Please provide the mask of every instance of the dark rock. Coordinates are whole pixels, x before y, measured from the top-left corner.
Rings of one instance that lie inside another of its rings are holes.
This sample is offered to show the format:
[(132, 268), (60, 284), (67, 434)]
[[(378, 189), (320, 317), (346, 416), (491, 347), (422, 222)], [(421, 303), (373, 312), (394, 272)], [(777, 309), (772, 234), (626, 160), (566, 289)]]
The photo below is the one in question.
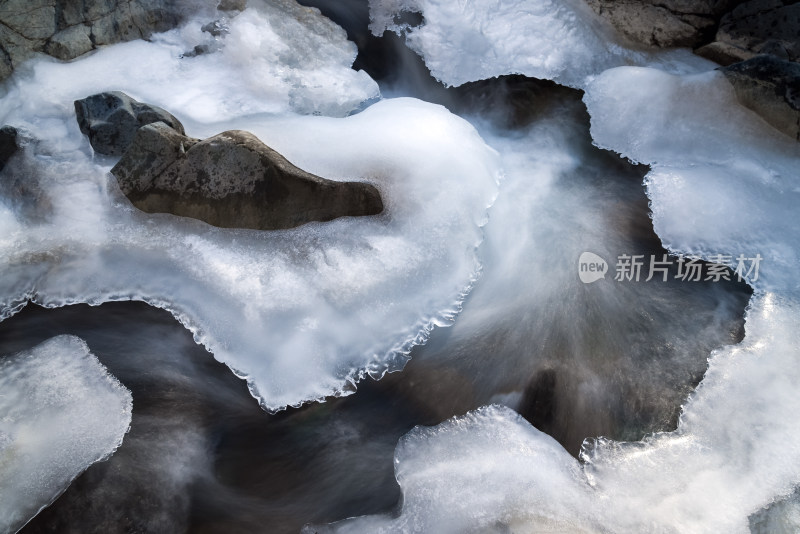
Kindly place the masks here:
[(343, 216), (375, 215), (384, 209), (378, 190), (373, 185), (357, 182), (339, 182), (327, 180), (301, 170), (249, 133), (242, 131), (228, 131), (204, 140), (193, 139), (180, 134), (162, 122), (140, 127), (132, 145), (111, 172), (117, 177), (121, 189), (137, 208), (150, 213), (167, 213), (199, 219), (216, 226), (246, 228), (265, 230), (290, 228), (312, 221), (326, 221)]
[(2, 171), (12, 156), (18, 151), (19, 147), (17, 139), (18, 137), (18, 131), (14, 127), (6, 125), (0, 128), (0, 171)]
[(221, 11), (242, 11), (246, 9), (247, 5), (247, 0), (220, 0), (217, 9)]
[(697, 54), (725, 65), (749, 59), (759, 54), (767, 53), (795, 61), (800, 58), (800, 2), (791, 0), (586, 0), (594, 11), (609, 22), (621, 33), (636, 43), (661, 47), (694, 47)]
[(0, 172), (4, 169), (6, 165), (13, 155), (16, 154), (19, 149), (19, 144), (17, 140), (18, 133), (16, 128), (12, 126), (3, 126), (0, 130)]
[(40, 181), (41, 170), (35, 157), (39, 141), (24, 130), (7, 125), (0, 128), (0, 195), (4, 200), (15, 212), (16, 216), (28, 221), (42, 221), (52, 212), (52, 202), (46, 190), (42, 188)]
[(756, 112), (767, 122), (780, 131), (796, 140), (800, 141), (800, 64), (767, 55), (764, 55), (720, 69), (732, 84), (740, 103)]
[(758, 55), (754, 52), (742, 49), (731, 44), (718, 41), (714, 41), (695, 50), (695, 54), (715, 62), (721, 65), (727, 65), (753, 58)]
[(208, 23), (201, 27), (201, 31), (206, 32), (216, 37), (225, 35), (229, 33), (229, 28), (227, 23), (225, 19), (220, 19)]
[(524, 390), (523, 397), (517, 411), (527, 420), (538, 429), (542, 431), (550, 430), (554, 422), (557, 400), (557, 376), (554, 369), (542, 369), (537, 372)]
[(742, 50), (758, 53), (770, 53), (777, 50), (788, 59), (795, 61), (800, 59), (800, 3), (788, 0), (751, 0), (740, 5), (722, 18), (716, 37), (717, 41), (723, 42)]
[(594, 11), (607, 20), (621, 33), (636, 43), (652, 46), (665, 47), (695, 47), (707, 42), (713, 35), (718, 19), (733, 2), (716, 0), (687, 1), (683, 0), (586, 0)]
[(207, 44), (200, 44), (202, 45), (197, 45), (190, 51), (183, 53), (180, 57), (184, 58), (189, 57), (189, 58), (194, 57), (210, 53), (212, 51), (212, 47)]
[(181, 134), (185, 132), (179, 120), (163, 109), (136, 101), (124, 93), (116, 91), (96, 94), (75, 102), (76, 116), (81, 132), (88, 136), (93, 149), (98, 153), (106, 155), (121, 156), (131, 143), (137, 130), (142, 126), (156, 122), (163, 122)]

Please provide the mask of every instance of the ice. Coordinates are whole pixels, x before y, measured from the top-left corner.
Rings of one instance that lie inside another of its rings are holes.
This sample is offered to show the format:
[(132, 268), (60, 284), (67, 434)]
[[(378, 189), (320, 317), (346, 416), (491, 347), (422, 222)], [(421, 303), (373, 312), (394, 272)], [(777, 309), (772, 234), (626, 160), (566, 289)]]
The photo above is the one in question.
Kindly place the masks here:
[(91, 353), (83, 341), (73, 336), (57, 336), (29, 350), (0, 358), (0, 532), (14, 532), (50, 503), (81, 473), (90, 465), (111, 455), (121, 443), (131, 421), (132, 399), (129, 391), (110, 375)]
[(752, 534), (790, 534), (800, 530), (800, 495), (796, 490), (789, 498), (778, 501), (774, 503), (750, 517), (750, 528)]
[[(22, 70), (32, 70), (32, 76), (19, 76), (7, 83), (9, 94), (2, 106), (3, 115), (14, 109), (10, 104), (23, 107), (17, 111), (19, 117), (39, 116), (43, 107), (72, 108), (72, 101), (100, 91), (122, 90), (143, 101), (163, 107), (182, 119), (216, 123), (222, 117), (256, 113), (284, 114), (291, 112), (344, 117), (380, 96), (377, 84), (364, 72), (351, 69), (357, 53), (356, 46), (347, 40), (345, 32), (316, 10), (299, 6), (294, 0), (253, 1), (248, 9), (228, 21), (230, 34), (215, 38), (199, 29), (216, 15), (202, 11), (180, 28), (152, 36), (150, 41), (133, 41), (106, 47), (71, 63), (60, 63), (50, 58), (28, 63)], [(39, 120), (32, 132), (41, 137), (42, 131), (63, 126)], [(211, 51), (192, 57), (184, 55), (198, 45), (208, 45)], [(46, 96), (45, 100), (24, 98), (31, 93)]]
[[(21, 169), (36, 192), (34, 206), (11, 210), (19, 230), (1, 239), (0, 318), (14, 313), (28, 298), (47, 306), (136, 299), (170, 310), (214, 355), (244, 377), (266, 408), (274, 409), (353, 391), (353, 383), (367, 372), (376, 376), (402, 366), (411, 347), (422, 342), (433, 325), (451, 321), (478, 271), (475, 249), (482, 239), (481, 228), (501, 175), (496, 156), (469, 124), (441, 107), (410, 99), (384, 100), (353, 116), (336, 118), (290, 113), (277, 96), (232, 87), (251, 70), (251, 63), (200, 57), (177, 60), (178, 47), (164, 43), (180, 35), (174, 31), (149, 43), (137, 42), (115, 45), (74, 63), (35, 62), (12, 81), (10, 93), (1, 101), (2, 119), (39, 137), (7, 172)], [(380, 217), (345, 218), (276, 232), (217, 229), (196, 221), (164, 215), (145, 215), (131, 207), (107, 172), (114, 160), (94, 156), (74, 117), (71, 100), (106, 89), (118, 89), (175, 113), (184, 123), (190, 136), (205, 137), (230, 129), (248, 129), (301, 168), (333, 180), (366, 180), (378, 186), (387, 209)], [(236, 43), (233, 28), (222, 51), (231, 54), (254, 54), (247, 39)], [(136, 70), (123, 75), (115, 66), (130, 62), (134, 53)], [(276, 72), (291, 71), (292, 55), (272, 67)], [(207, 105), (185, 96), (203, 93), (220, 105)], [(255, 57), (270, 63), (274, 58), (266, 43)], [(230, 24), (246, 23), (261, 14), (242, 14)], [(263, 83), (285, 83), (263, 71)], [(283, 112), (266, 113), (275, 103)], [(269, 24), (282, 26), (277, 16)]]
[(796, 255), (800, 237), (795, 221), (800, 199), (800, 148), (750, 111), (738, 106), (730, 86), (718, 72), (679, 76), (651, 68), (623, 67), (606, 71), (587, 83), (585, 97), (595, 143), (653, 168), (645, 179), (656, 231), (672, 252), (706, 257), (763, 256), (758, 275), (747, 277), (756, 290), (746, 314), (746, 335), (742, 344), (713, 351), (704, 379), (686, 403), (676, 431), (651, 435), (639, 442), (617, 442), (605, 439), (586, 442), (580, 463), (553, 446), (541, 448), (548, 439), (506, 409), (487, 408), (408, 435), (398, 447), (396, 470), (404, 493), (402, 511), (396, 516), (374, 516), (331, 525), (335, 531), (548, 532), (553, 530), (631, 532), (748, 532), (766, 508), (773, 511), (763, 519), (776, 528), (790, 528), (796, 511), (791, 497), (800, 483), (800, 468), (796, 461), (800, 432), (795, 414), (800, 403), (800, 329), (800, 274)]
[[(663, 252), (651, 230), (647, 198), (641, 184), (646, 168), (623, 163), (616, 155), (592, 146), (585, 109), (578, 91), (548, 85), (547, 96), (524, 101), (537, 115), (529, 126), (499, 131), (484, 121), (476, 120), (479, 133), (499, 154), (504, 173), (499, 196), (491, 208), (479, 254), (484, 269), (452, 328), (434, 333), (425, 346), (413, 351), (414, 362), (401, 373), (401, 391), (419, 405), (432, 406), (440, 420), (498, 400), (494, 394), (535, 389), (541, 377), (552, 377), (550, 389), (540, 397), (550, 407), (548, 416), (536, 411), (528, 400), (509, 398), (503, 401), (520, 410), (573, 454), (577, 454), (585, 436), (611, 435), (619, 439), (639, 439), (645, 431), (674, 428), (678, 409), (704, 373), (711, 349), (738, 341), (744, 325), (741, 319), (750, 293), (730, 283), (691, 283), (673, 279), (646, 281), (646, 267), (640, 282), (615, 281), (614, 262), (620, 254), (654, 254), (660, 259)], [(532, 84), (500, 80), (481, 84), (492, 88), (485, 108), (505, 119), (507, 110), (505, 95), (518, 94)], [(592, 251), (610, 262), (606, 278), (588, 286), (579, 279), (576, 266), (583, 251)]]
[[(742, 345), (714, 353), (708, 375), (685, 409), (679, 430), (657, 435), (636, 444), (602, 441), (585, 452), (583, 465), (507, 408), (487, 407), (428, 429), (416, 429), (401, 440), (396, 453), (396, 475), (404, 493), (400, 517), (371, 517), (333, 525), (331, 529), (340, 532), (506, 532), (597, 531), (630, 532), (748, 532), (748, 516), (770, 503), (773, 498), (790, 493), (800, 476), (796, 461), (798, 432), (793, 415), (800, 398), (796, 385), (800, 370), (795, 353), (799, 340), (795, 330), (797, 308), (766, 297), (755, 302), (748, 318), (748, 337)], [(765, 366), (766, 354), (773, 362)]]
[(800, 145), (772, 128), (753, 112), (738, 105), (732, 87), (720, 73), (714, 71), (690, 76), (677, 76), (649, 68), (620, 68), (607, 71), (588, 85), (584, 100), (592, 118), (592, 136), (599, 146), (613, 150), (631, 159), (651, 165), (652, 169), (646, 180), (647, 192), (652, 202), (654, 228), (667, 247), (685, 253), (697, 253), (707, 257), (719, 254), (733, 256), (730, 263), (740, 254), (750, 257), (760, 254), (764, 258), (754, 287), (796, 293), (800, 286), (797, 270), (800, 238), (793, 219), (800, 201)]
[[(686, 50), (647, 51), (627, 42), (581, 0), (478, 0), (471, 2), (440, 0), (370, 0), (371, 31), (378, 36), (388, 29), (405, 34), (407, 45), (423, 57), (433, 76), (447, 85), (460, 85), (467, 82), (509, 74), (521, 74), (541, 79), (549, 79), (573, 87), (581, 87), (593, 76), (613, 67), (631, 65), (659, 64), (664, 69), (677, 72), (691, 72), (710, 68), (713, 64), (694, 56)], [(396, 17), (405, 11), (423, 13), (424, 22), (421, 26), (413, 27), (397, 22)]]
[[(688, 404), (678, 432), (657, 435), (638, 443), (601, 442), (585, 454), (586, 465), (578, 462), (549, 437), (535, 429), (507, 408), (487, 407), (435, 427), (415, 429), (400, 441), (396, 454), (396, 475), (403, 491), (402, 509), (397, 517), (379, 516), (355, 519), (330, 526), (335, 532), (606, 532), (748, 532), (748, 517), (780, 496), (790, 493), (800, 474), (795, 461), (798, 432), (792, 415), (800, 399), (795, 383), (800, 375), (796, 360), (797, 335), (793, 333), (797, 309), (772, 309), (768, 312), (749, 314), (748, 335), (758, 339), (715, 354), (706, 379)], [(764, 353), (773, 360), (773, 366), (764, 366)], [(753, 307), (773, 306), (777, 303), (756, 302)]]
[[(24, 175), (36, 193), (25, 209), (4, 198), (11, 210), (0, 222), (15, 230), (0, 237), (0, 318), (11, 315), (29, 299), (47, 306), (136, 299), (170, 310), (214, 355), (247, 380), (264, 407), (274, 409), (352, 392), (358, 378), (402, 367), (411, 346), (423, 342), (433, 325), (450, 323), (478, 271), (475, 249), (501, 174), (495, 156), (470, 125), (442, 108), (410, 99), (385, 100), (345, 119), (318, 115), (345, 116), (378, 93), (376, 84), (364, 73), (349, 69), (356, 52), (342, 30), (314, 10), (283, 1), (267, 3), (252, 2), (249, 9), (229, 21), (230, 31), (216, 52), (180, 59), (181, 54), (210, 35), (200, 33), (201, 17), (153, 39), (110, 46), (68, 64), (42, 59), (30, 63), (7, 84), (8, 93), (0, 104), (0, 118), (37, 138), (7, 171)], [(368, 181), (378, 186), (386, 207), (381, 217), (345, 218), (284, 231), (266, 232), (214, 228), (196, 221), (164, 215), (146, 215), (131, 207), (108, 172), (114, 160), (94, 155), (75, 121), (72, 100), (113, 88), (171, 111), (183, 122), (190, 136), (207, 137), (228, 129), (248, 129), (301, 168), (330, 179)]]

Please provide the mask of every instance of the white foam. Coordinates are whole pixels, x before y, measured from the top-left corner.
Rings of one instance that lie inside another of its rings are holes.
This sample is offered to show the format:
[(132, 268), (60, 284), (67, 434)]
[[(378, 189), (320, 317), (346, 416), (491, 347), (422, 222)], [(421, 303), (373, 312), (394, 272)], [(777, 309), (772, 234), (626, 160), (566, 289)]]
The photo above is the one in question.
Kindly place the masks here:
[(81, 473), (90, 465), (111, 455), (121, 443), (131, 421), (132, 400), (130, 392), (108, 373), (80, 339), (72, 336), (59, 336), (18, 354), (0, 357), (0, 531), (13, 532), (20, 528), (43, 508), (48, 505)]

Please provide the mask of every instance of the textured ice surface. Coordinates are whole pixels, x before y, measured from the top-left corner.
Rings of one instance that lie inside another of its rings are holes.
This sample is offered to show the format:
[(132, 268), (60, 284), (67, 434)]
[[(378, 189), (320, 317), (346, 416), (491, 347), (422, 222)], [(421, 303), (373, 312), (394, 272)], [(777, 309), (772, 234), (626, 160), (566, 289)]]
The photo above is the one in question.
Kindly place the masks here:
[[(487, 210), (495, 195), (499, 172), (495, 155), (469, 124), (440, 107), (409, 99), (383, 101), (356, 115), (338, 119), (288, 113), (282, 101), (284, 91), (272, 97), (261, 89), (240, 88), (239, 79), (252, 71), (252, 62), (202, 56), (177, 60), (178, 47), (163, 44), (179, 34), (174, 32), (153, 41), (118, 44), (67, 65), (44, 61), (31, 64), (31, 73), (14, 78), (0, 106), (1, 122), (23, 127), (41, 139), (5, 170), (6, 175), (23, 176), (32, 192), (23, 207), (9, 190), (0, 201), (12, 209), (0, 214), (0, 223), (9, 230), (0, 237), (0, 317), (8, 315), (29, 298), (48, 306), (135, 298), (170, 310), (218, 358), (246, 377), (266, 408), (278, 408), (352, 390), (351, 383), (367, 371), (377, 375), (402, 364), (409, 347), (423, 340), (434, 323), (451, 320), (478, 267), (475, 254)], [(94, 157), (74, 118), (72, 100), (104, 89), (118, 89), (173, 112), (185, 123), (189, 136), (204, 137), (234, 128), (250, 130), (301, 168), (333, 180), (363, 180), (376, 184), (384, 200), (385, 212), (378, 217), (344, 218), (277, 232), (219, 229), (184, 218), (141, 214), (119, 193), (115, 180), (106, 173), (114, 160)], [(276, 65), (269, 44), (254, 52), (249, 39), (236, 44), (233, 29), (222, 51), (232, 54), (252, 54), (272, 67), (258, 75), (285, 88), (279, 76), (300, 58), (289, 54)], [(116, 66), (132, 61), (134, 70), (125, 72)], [(266, 113), (275, 102), (283, 113)], [(246, 12), (231, 24), (249, 21)], [(281, 26), (278, 16), (269, 24)]]
[[(40, 59), (13, 78), (0, 105), (2, 122), (22, 127), (40, 139), (4, 172), (23, 177), (33, 192), (23, 207), (10, 190), (0, 200), (0, 225), (7, 229), (0, 238), (0, 318), (14, 312), (27, 298), (51, 307), (80, 302), (137, 299), (168, 309), (218, 358), (246, 378), (264, 406), (275, 409), (352, 390), (352, 382), (367, 372), (378, 374), (401, 366), (410, 347), (423, 340), (434, 323), (451, 320), (478, 267), (475, 254), (488, 206), (495, 196), (499, 174), (494, 155), (469, 124), (439, 107), (408, 99), (382, 102), (344, 120), (298, 114), (346, 115), (365, 100), (378, 95), (377, 86), (366, 74), (349, 70), (356, 50), (338, 27), (314, 11), (291, 2), (256, 3), (230, 22), (231, 33), (221, 40), (221, 50), (195, 57), (178, 57), (208, 35), (199, 31), (203, 18), (152, 39), (115, 45), (69, 64)], [(122, 90), (143, 101), (163, 107), (182, 119), (190, 136), (206, 137), (227, 129), (248, 129), (302, 168), (332, 180), (366, 180), (378, 186), (387, 210), (379, 217), (348, 218), (277, 232), (218, 229), (192, 220), (163, 215), (146, 215), (131, 207), (107, 172), (114, 160), (94, 156), (75, 123), (72, 101), (101, 90)]]
[[(388, 29), (405, 33), (408, 46), (423, 57), (433, 76), (450, 86), (506, 74), (521, 74), (542, 79), (549, 79), (574, 87), (582, 87), (588, 78), (611, 67), (657, 63), (667, 70), (685, 72), (707, 68), (712, 64), (695, 56), (685, 50), (651, 52), (639, 50), (628, 44), (581, 0), (477, 0), (469, 2), (446, 0), (370, 0), (371, 31), (377, 35)], [(412, 28), (397, 22), (396, 16), (404, 12), (422, 12), (425, 21), (421, 26)]]
[[(673, 532), (748, 532), (753, 515), (792, 494), (800, 482), (800, 431), (795, 414), (800, 403), (800, 303), (798, 251), (800, 232), (795, 223), (800, 199), (800, 148), (749, 111), (737, 106), (731, 90), (716, 72), (680, 77), (653, 69), (626, 67), (607, 71), (587, 85), (585, 100), (592, 118), (592, 133), (596, 143), (653, 167), (645, 183), (651, 200), (656, 231), (673, 251), (716, 259), (716, 254), (762, 256), (758, 277), (748, 276), (756, 291), (747, 313), (746, 336), (741, 344), (713, 352), (705, 378), (685, 406), (677, 430), (628, 444), (601, 439), (585, 446), (580, 464), (508, 410), (491, 407), (409, 435), (398, 446), (396, 470), (404, 491), (403, 508), (398, 517), (369, 517), (333, 525), (339, 531), (535, 532), (548, 531)], [(791, 500), (786, 512), (774, 520), (792, 522)]]
[(56, 498), (68, 484), (91, 464), (109, 456), (121, 443), (131, 421), (132, 402), (130, 392), (108, 373), (78, 337), (60, 336), (51, 339), (30, 350), (7, 356), (0, 356), (0, 532), (13, 532)]
[[(530, 127), (500, 134), (479, 123), (479, 132), (499, 153), (504, 172), (499, 197), (491, 209), (479, 253), (484, 271), (452, 328), (434, 335), (424, 348), (414, 352), (416, 374), (404, 381), (409, 392), (435, 408), (441, 420), (493, 401), (496, 392), (522, 391), (549, 375), (555, 385), (536, 403), (550, 408), (534, 410), (528, 402), (512, 404), (576, 455), (585, 436), (610, 434), (618, 438), (639, 439), (644, 428), (664, 430), (675, 424), (676, 412), (705, 370), (710, 350), (737, 341), (747, 297), (727, 283), (686, 283), (679, 280), (643, 282), (648, 275), (646, 266), (640, 283), (614, 281), (614, 260), (621, 254), (662, 254), (658, 240), (651, 235), (647, 201), (641, 182), (645, 169), (626, 165), (614, 154), (594, 148), (588, 135), (588, 122), (578, 91), (559, 89), (563, 104), (538, 99), (528, 107), (537, 109), (537, 118)], [(611, 262), (606, 279), (587, 286), (581, 282), (575, 268), (583, 251), (592, 251)], [(421, 376), (434, 375), (441, 386), (420, 386)], [(500, 96), (488, 109), (503, 109)]]
[[(72, 101), (105, 90), (136, 90), (135, 97), (143, 101), (160, 105), (183, 120), (214, 122), (225, 116), (237, 116), (246, 113), (296, 113), (344, 116), (360, 108), (363, 103), (380, 96), (377, 84), (364, 72), (350, 69), (358, 51), (355, 45), (347, 40), (345, 32), (317, 11), (300, 6), (292, 0), (276, 0), (269, 3), (253, 0), (248, 9), (228, 21), (230, 34), (215, 38), (199, 29), (212, 18), (202, 13), (178, 29), (152, 36), (149, 42), (139, 40), (105, 47), (72, 63), (60, 63), (50, 58), (28, 64), (34, 76), (19, 76), (7, 85), (12, 95), (49, 92), (47, 104), (71, 108)], [(43, 102), (39, 99), (23, 100), (21, 114), (37, 114)], [(208, 45), (211, 51), (192, 57), (183, 55), (199, 45)]]
[(752, 111), (737, 105), (733, 89), (720, 73), (714, 71), (690, 76), (676, 76), (649, 68), (620, 68), (607, 71), (588, 85), (584, 100), (592, 117), (592, 135), (596, 144), (653, 167), (646, 180), (647, 194), (651, 197), (655, 230), (668, 248), (687, 253), (732, 255), (731, 265), (740, 253), (750, 256), (760, 254), (764, 259), (754, 287), (795, 293), (800, 287), (799, 265), (800, 235), (794, 220), (800, 203), (800, 145), (770, 127)]

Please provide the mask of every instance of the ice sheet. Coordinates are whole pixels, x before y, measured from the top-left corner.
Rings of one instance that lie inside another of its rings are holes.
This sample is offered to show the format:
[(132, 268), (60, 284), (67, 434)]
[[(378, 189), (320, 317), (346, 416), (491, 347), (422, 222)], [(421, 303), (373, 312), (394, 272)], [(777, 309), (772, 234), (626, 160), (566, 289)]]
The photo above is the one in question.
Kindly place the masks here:
[(554, 530), (632, 532), (749, 532), (751, 516), (790, 495), (800, 483), (800, 470), (796, 461), (800, 437), (795, 411), (800, 404), (800, 358), (800, 299), (797, 251), (800, 233), (794, 223), (800, 200), (800, 149), (751, 112), (737, 106), (731, 89), (717, 72), (678, 77), (655, 69), (629, 68), (610, 69), (587, 85), (585, 101), (592, 118), (592, 133), (596, 144), (653, 167), (646, 181), (657, 233), (675, 253), (698, 254), (710, 259), (741, 254), (764, 257), (757, 274), (746, 276), (756, 289), (747, 313), (746, 336), (741, 344), (713, 352), (705, 378), (684, 407), (677, 431), (650, 436), (640, 442), (621, 443), (603, 439), (585, 444), (581, 464), (554, 447), (538, 448), (548, 439), (505, 409), (489, 408), (408, 435), (398, 447), (396, 470), (405, 495), (399, 517), (370, 517), (332, 525), (332, 530), (403, 532), (432, 529), (438, 532), (548, 532)]
[(0, 357), (0, 532), (14, 532), (50, 503), (81, 473), (90, 465), (111, 455), (121, 443), (131, 421), (132, 400), (130, 392), (108, 373), (80, 338), (59, 335), (27, 351)]
[[(143, 300), (172, 311), (216, 357), (247, 378), (265, 407), (273, 409), (352, 391), (352, 383), (366, 371), (376, 375), (401, 366), (410, 347), (423, 341), (433, 324), (450, 322), (478, 269), (475, 250), (482, 238), (480, 226), (494, 197), (499, 176), (495, 153), (487, 147), (469, 124), (439, 107), (406, 98), (378, 103), (362, 113), (345, 119), (314, 117), (240, 119), (189, 133), (201, 136), (233, 127), (248, 129), (303, 168), (331, 179), (372, 181), (380, 190), (387, 210), (380, 217), (346, 218), (275, 232), (217, 229), (196, 221), (164, 215), (149, 216), (135, 210), (119, 192), (105, 165), (95, 165), (75, 133), (40, 143), (27, 153), (41, 190), (39, 222), (17, 213), (18, 230), (4, 237), (0, 254), (3, 263), (0, 287), (6, 317), (28, 298), (47, 306), (129, 299)], [(47, 118), (66, 132), (73, 130), (69, 114)], [(71, 150), (52, 149), (62, 143)]]
[[(351, 69), (357, 53), (356, 45), (346, 40), (346, 32), (314, 9), (302, 7), (292, 0), (252, 1), (245, 11), (225, 22), (230, 32), (215, 38), (200, 28), (222, 14), (201, 11), (179, 28), (152, 36), (149, 41), (138, 40), (105, 47), (67, 64), (45, 57), (26, 64), (18, 76), (7, 82), (9, 96), (2, 105), (3, 115), (19, 106), (18, 115), (28, 117), (40, 115), (43, 106), (72, 108), (72, 101), (100, 91), (124, 90), (142, 101), (163, 107), (181, 119), (208, 122), (253, 113), (294, 113), (345, 116), (380, 96), (377, 84), (364, 72)], [(209, 52), (195, 56), (187, 55), (200, 45), (209, 46)], [(45, 133), (36, 128), (33, 133), (40, 137)], [(45, 98), (25, 98), (33, 93)], [(36, 125), (46, 130), (49, 125)]]
[[(370, 0), (371, 31), (378, 36), (387, 29), (406, 34), (407, 45), (423, 57), (433, 76), (447, 85), (457, 86), (467, 82), (509, 74), (522, 74), (536, 78), (553, 80), (572, 87), (583, 87), (589, 78), (610, 68), (625, 65), (659, 64), (664, 69), (676, 72), (689, 72), (706, 69), (714, 64), (692, 55), (688, 50), (647, 51), (627, 42), (581, 0), (477, 0), (470, 2), (443, 0)], [(423, 13), (424, 23), (416, 28), (399, 22), (398, 16), (405, 11)]]

